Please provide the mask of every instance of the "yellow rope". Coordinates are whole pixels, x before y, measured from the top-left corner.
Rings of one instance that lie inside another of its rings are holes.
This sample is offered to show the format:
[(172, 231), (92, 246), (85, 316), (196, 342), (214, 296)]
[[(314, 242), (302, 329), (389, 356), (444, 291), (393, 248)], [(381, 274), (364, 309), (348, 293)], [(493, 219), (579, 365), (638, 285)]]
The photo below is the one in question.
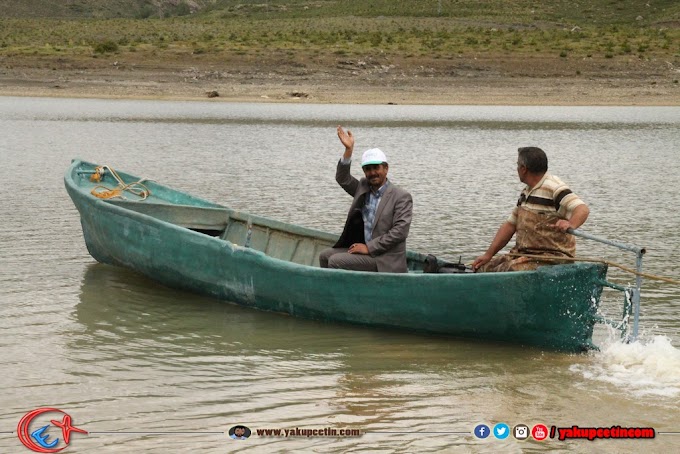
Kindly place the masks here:
[(141, 183), (144, 179), (131, 183), (125, 183), (123, 179), (119, 176), (115, 170), (106, 165), (102, 165), (95, 168), (94, 172), (90, 178), (90, 181), (96, 182), (100, 182), (107, 170), (118, 183), (117, 187), (112, 189), (102, 185), (98, 185), (91, 190), (91, 194), (98, 198), (107, 199), (119, 197), (124, 199), (123, 192), (127, 191), (145, 200), (151, 193), (147, 187)]
[(680, 282), (672, 279), (660, 276), (646, 273), (640, 273), (633, 269), (610, 261), (599, 259), (579, 258), (563, 257), (536, 255), (513, 253), (509, 253), (506, 255), (517, 257), (525, 257), (542, 261), (561, 261), (584, 262), (603, 263), (633, 274), (639, 276), (655, 280), (663, 281), (671, 284), (680, 285)]
[(122, 192), (119, 188), (111, 189), (101, 185), (99, 185), (91, 190), (91, 194), (98, 198), (104, 199), (108, 199), (118, 197), (123, 197)]

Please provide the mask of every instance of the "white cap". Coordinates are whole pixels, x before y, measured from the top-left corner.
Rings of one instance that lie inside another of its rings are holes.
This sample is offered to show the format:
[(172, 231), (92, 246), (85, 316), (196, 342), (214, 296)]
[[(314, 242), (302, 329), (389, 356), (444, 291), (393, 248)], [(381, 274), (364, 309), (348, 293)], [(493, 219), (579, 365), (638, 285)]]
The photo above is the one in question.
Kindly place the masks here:
[(377, 148), (373, 148), (365, 151), (362, 156), (361, 166), (371, 165), (378, 164), (387, 163), (387, 159), (385, 154), (381, 150)]

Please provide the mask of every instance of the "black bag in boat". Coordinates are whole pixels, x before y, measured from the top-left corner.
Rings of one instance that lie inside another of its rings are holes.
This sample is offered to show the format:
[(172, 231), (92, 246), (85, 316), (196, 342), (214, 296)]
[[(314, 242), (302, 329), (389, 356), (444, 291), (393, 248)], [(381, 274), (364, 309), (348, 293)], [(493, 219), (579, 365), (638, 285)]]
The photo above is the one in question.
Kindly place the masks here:
[(424, 273), (469, 273), (474, 271), (459, 261), (457, 264), (438, 260), (436, 256), (429, 254), (425, 258), (423, 270)]

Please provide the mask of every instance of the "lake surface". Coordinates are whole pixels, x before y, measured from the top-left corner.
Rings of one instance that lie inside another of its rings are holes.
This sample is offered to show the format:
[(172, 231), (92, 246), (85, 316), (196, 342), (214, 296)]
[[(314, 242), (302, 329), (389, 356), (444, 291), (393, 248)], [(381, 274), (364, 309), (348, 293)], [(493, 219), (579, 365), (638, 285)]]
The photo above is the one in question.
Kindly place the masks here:
[[(20, 417), (34, 409), (53, 406), (69, 414), (89, 435), (74, 433), (66, 452), (207, 453), (242, 452), (539, 452), (553, 450), (584, 452), (678, 452), (680, 448), (680, 286), (645, 279), (643, 288), (640, 341), (626, 346), (608, 328), (597, 326), (594, 339), (602, 351), (574, 356), (524, 347), (312, 322), (248, 309), (167, 288), (130, 271), (96, 263), (86, 252), (77, 212), (63, 188), (63, 175), (72, 158), (80, 158), (143, 176), (228, 206), (287, 222), (339, 233), (351, 200), (334, 181), (335, 165), (343, 150), (334, 132), (337, 123), (350, 127), (357, 138), (356, 153), (375, 146), (385, 150), (390, 162), (390, 180), (413, 193), (415, 214), (407, 247), (468, 263), (484, 251), (515, 203), (522, 186), (516, 175), (516, 149), (533, 144), (547, 151), (551, 169), (591, 206), (591, 215), (583, 231), (648, 248), (643, 270), (680, 281), (680, 107), (499, 107), (252, 104), (21, 98), (0, 98), (0, 179), (4, 184), (0, 201), (0, 385), (0, 451), (27, 452), (16, 436)], [(657, 432), (655, 440), (555, 440), (477, 439), (471, 434), (477, 423), (568, 427), (653, 427)], [(255, 429), (361, 429), (363, 437), (253, 437), (243, 441), (230, 440), (226, 432), (237, 423)], [(578, 242), (579, 255), (634, 266), (633, 255), (583, 239)], [(605, 291), (601, 312), (611, 318), (621, 317), (622, 298), (618, 292)], [(608, 278), (623, 285), (633, 282), (632, 275), (611, 268)]]

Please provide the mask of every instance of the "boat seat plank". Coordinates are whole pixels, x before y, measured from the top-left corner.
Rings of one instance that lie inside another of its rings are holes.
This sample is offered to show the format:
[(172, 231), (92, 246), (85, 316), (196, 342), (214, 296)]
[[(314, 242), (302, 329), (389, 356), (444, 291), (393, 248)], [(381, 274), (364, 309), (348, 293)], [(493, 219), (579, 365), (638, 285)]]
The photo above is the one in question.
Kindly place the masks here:
[[(251, 237), (249, 247), (262, 252), (271, 257), (303, 265), (318, 266), (318, 258), (320, 251), (333, 245), (331, 241), (288, 232), (267, 226), (252, 224), (251, 229)], [(220, 238), (240, 246), (245, 246), (248, 233), (248, 221), (231, 218)]]
[(251, 240), (249, 246), (250, 247), (259, 251), (265, 252), (269, 238), (269, 233), (268, 228), (256, 225), (253, 225), (251, 229)]
[(312, 239), (300, 239), (300, 240), (290, 260), (295, 263), (304, 265), (313, 266), (318, 263), (318, 255), (315, 255), (315, 243)]
[(247, 225), (243, 222), (231, 219), (225, 230), (223, 234), (220, 238), (233, 244), (242, 246), (245, 245), (246, 238), (247, 234)]
[(115, 199), (110, 199), (105, 202), (127, 209), (156, 218), (160, 220), (190, 229), (207, 230), (214, 230), (221, 231), (225, 229), (228, 223), (230, 210), (223, 208), (200, 207), (188, 205), (175, 205), (163, 203), (150, 203), (143, 201), (134, 201)]
[(278, 231), (272, 231), (270, 234), (268, 243), (266, 249), (264, 250), (265, 254), (271, 257), (278, 258), (282, 260), (291, 261), (297, 248), (299, 241), (299, 237), (298, 237)]

